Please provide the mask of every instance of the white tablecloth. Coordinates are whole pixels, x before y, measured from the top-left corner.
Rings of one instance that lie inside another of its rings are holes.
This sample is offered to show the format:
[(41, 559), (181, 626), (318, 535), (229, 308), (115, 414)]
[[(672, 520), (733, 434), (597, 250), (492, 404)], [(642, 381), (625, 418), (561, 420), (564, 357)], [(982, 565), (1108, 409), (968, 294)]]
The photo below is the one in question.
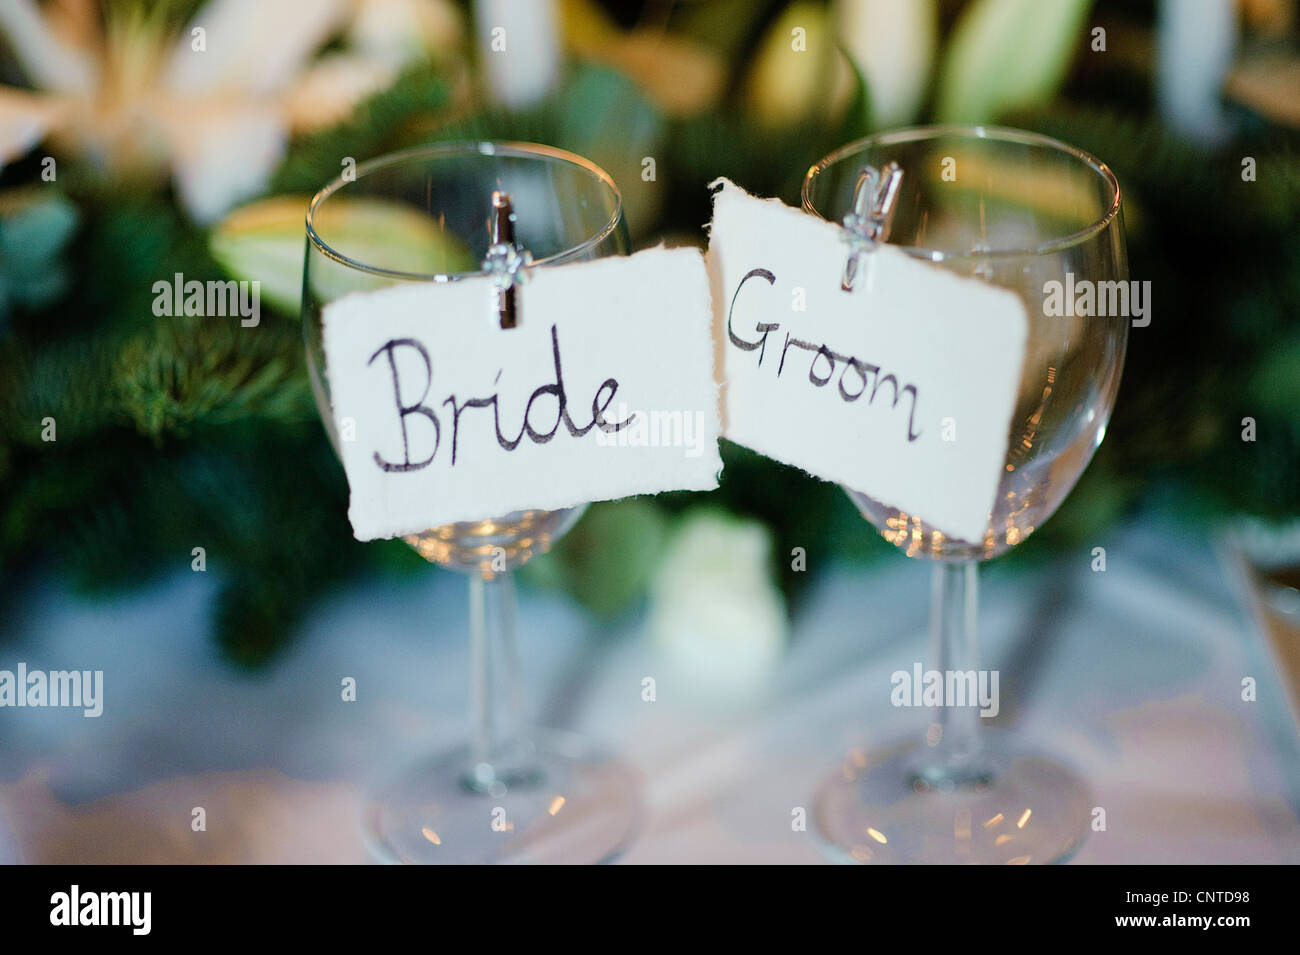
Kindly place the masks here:
[[(357, 822), (366, 786), (460, 728), (467, 694), (464, 579), (448, 573), (351, 585), (318, 606), (297, 643), (265, 670), (250, 675), (221, 663), (207, 628), (214, 576), (185, 571), (125, 597), (74, 597), (54, 579), (41, 578), (23, 595), (0, 642), (0, 669), (104, 669), (105, 711), (97, 720), (59, 709), (0, 709), (0, 862), (366, 862)], [(1002, 674), (1000, 724), (1072, 764), (1088, 778), (1108, 820), (1075, 857), (1076, 863), (1300, 862), (1300, 744), (1267, 648), (1208, 542), (1148, 523), (1106, 534), (1107, 571), (1093, 573), (1088, 550), (1035, 569), (985, 568), (980, 624), (988, 663)], [(838, 567), (821, 574), (796, 616), (789, 650), (767, 685), (744, 700), (716, 701), (643, 637), (641, 613), (603, 629), (555, 593), (524, 593), (521, 614), (524, 672), (541, 722), (600, 737), (645, 773), (649, 812), (644, 830), (624, 862), (821, 862), (811, 833), (792, 831), (791, 817), (850, 746), (893, 738), (924, 724), (925, 713), (889, 705), (889, 674), (926, 658), (929, 567), (892, 556), (866, 570)], [(340, 680), (356, 677), (358, 701), (342, 702)], [(1243, 677), (1259, 684), (1255, 703), (1240, 699)], [(657, 700), (641, 699), (644, 676), (656, 677)], [(191, 831), (192, 809), (206, 812), (206, 832)]]

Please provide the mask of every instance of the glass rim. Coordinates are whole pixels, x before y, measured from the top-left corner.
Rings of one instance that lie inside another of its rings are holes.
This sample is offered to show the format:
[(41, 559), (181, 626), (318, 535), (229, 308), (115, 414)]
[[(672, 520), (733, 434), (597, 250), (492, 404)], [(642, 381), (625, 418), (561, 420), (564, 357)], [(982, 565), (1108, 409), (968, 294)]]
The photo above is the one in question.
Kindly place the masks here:
[(317, 233), (313, 219), (321, 205), (346, 185), (376, 171), (414, 161), (479, 155), (565, 162), (577, 167), (608, 187), (614, 198), (614, 207), (608, 219), (597, 232), (578, 243), (559, 252), (532, 262), (532, 266), (553, 265), (581, 254), (602, 241), (615, 231), (623, 214), (623, 201), (621, 192), (612, 178), (604, 169), (582, 156), (556, 147), (531, 142), (483, 140), (479, 141), (452, 141), (413, 147), (383, 154), (358, 164), (351, 178), (340, 174), (315, 193), (308, 206), (305, 223), (308, 240), (320, 253), (341, 265), (371, 274), (403, 280), (445, 282), (467, 278), (489, 276), (491, 272), (483, 269), (448, 273), (415, 273), (369, 265), (339, 252)]
[(806, 212), (828, 222), (812, 202), (810, 188), (814, 180), (830, 166), (870, 147), (914, 142), (947, 136), (1044, 147), (1072, 157), (1087, 166), (1109, 185), (1112, 195), (1109, 205), (1100, 217), (1083, 228), (1028, 248), (983, 250), (967, 252), (955, 252), (898, 244), (893, 247), (912, 255), (934, 261), (981, 260), (1053, 254), (1078, 245), (1103, 232), (1119, 217), (1123, 193), (1117, 178), (1108, 165), (1086, 151), (1055, 138), (1036, 132), (992, 125), (936, 124), (910, 127), (872, 134), (839, 147), (811, 166), (805, 175), (801, 191), (802, 208)]

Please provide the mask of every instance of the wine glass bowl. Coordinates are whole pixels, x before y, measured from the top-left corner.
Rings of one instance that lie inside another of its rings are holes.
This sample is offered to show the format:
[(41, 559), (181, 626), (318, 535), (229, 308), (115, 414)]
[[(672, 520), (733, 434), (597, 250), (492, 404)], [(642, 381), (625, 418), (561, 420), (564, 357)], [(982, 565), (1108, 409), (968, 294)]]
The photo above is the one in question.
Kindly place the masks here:
[[(978, 669), (976, 565), (1020, 544), (1048, 520), (1075, 485), (1105, 434), (1119, 384), (1128, 335), (1128, 275), (1119, 184), (1107, 166), (1078, 149), (1034, 133), (1000, 128), (937, 126), (882, 133), (840, 148), (809, 169), (803, 188), (803, 211), (838, 224), (854, 207), (854, 192), (864, 166), (882, 170), (893, 161), (904, 171), (886, 241), (902, 251), (958, 275), (974, 278), (1017, 294), (1025, 307), (1027, 337), (1003, 469), (983, 536), (976, 540), (953, 539), (923, 519), (854, 489), (846, 489), (859, 510), (885, 539), (911, 557), (933, 559), (931, 670), (947, 676), (986, 673)], [(938, 706), (929, 727), (898, 744), (853, 752), (817, 791), (813, 821), (829, 852), (848, 862), (1051, 862), (1070, 857), (1086, 835), (1092, 803), (1085, 780), (1053, 760), (1027, 752), (1005, 734), (977, 729), (981, 718), (968, 701)], [(1087, 314), (1066, 304), (1084, 287), (1092, 288), (1094, 309), (1106, 293), (1109, 315)]]
[[(511, 195), (516, 213), (516, 240), (540, 268), (629, 250), (619, 192), (604, 171), (569, 153), (531, 144), (471, 143), (434, 145), (392, 154), (358, 165), (354, 175), (339, 178), (316, 194), (308, 210), (303, 315), (309, 373), (317, 405), (333, 444), (338, 447), (324, 360), (321, 311), (331, 301), (349, 292), (374, 291), (399, 282), (424, 281), (444, 282), (488, 274), (481, 268), (491, 243), (489, 198), (494, 190)], [(453, 569), (476, 573), (513, 569), (546, 550), (581, 516), (582, 507), (553, 511), (523, 510), (480, 521), (457, 522), (408, 535), (404, 539), (425, 559)]]
[(888, 242), (907, 253), (961, 275), (977, 277), (1021, 296), (1028, 321), (1027, 347), (1011, 423), (1004, 471), (983, 538), (971, 541), (951, 538), (922, 519), (850, 489), (849, 496), (885, 539), (914, 557), (987, 560), (1024, 541), (1053, 514), (1074, 486), (1103, 438), (1118, 389), (1128, 330), (1127, 320), (1045, 314), (1043, 288), (1053, 281), (1065, 285), (1070, 275), (1090, 281), (1126, 281), (1128, 276), (1120, 214), (1120, 190), (1109, 168), (1079, 150), (1034, 134), (1011, 130), (931, 127), (884, 134), (837, 150), (810, 169), (803, 188), (804, 210), (837, 223), (851, 208), (858, 171), (864, 163), (881, 168), (892, 159), (904, 170)]
[(469, 573), (489, 574), (502, 569), (512, 569), (522, 565), (536, 555), (546, 553), (554, 542), (570, 529), (585, 510), (584, 505), (556, 510), (532, 510), (516, 511), (491, 520), (456, 522), (404, 536), (403, 540), (426, 560), (448, 568)]
[[(531, 729), (524, 718), (514, 640), (515, 608), (511, 571), (550, 547), (582, 514), (585, 504), (553, 510), (527, 509), (415, 531), (402, 538), (426, 560), (467, 574), (470, 593), (470, 729), (467, 742), (416, 761), (367, 803), (365, 825), (370, 845), (384, 861), (444, 863), (605, 861), (627, 845), (641, 816), (638, 773), (574, 734)], [(405, 283), (442, 283), (497, 276), (489, 266), (489, 250), (501, 236), (494, 234), (494, 196), (509, 196), (514, 213), (514, 242), (537, 269), (629, 252), (619, 190), (604, 171), (577, 155), (533, 143), (440, 143), (366, 161), (328, 185), (312, 199), (307, 215), (302, 314), (308, 368), (318, 409), (336, 453), (344, 441), (364, 439), (353, 420), (335, 418), (323, 345), (323, 311), (332, 301)], [(482, 314), (430, 314), (425, 333), (432, 339), (458, 322), (497, 321), (485, 298)]]

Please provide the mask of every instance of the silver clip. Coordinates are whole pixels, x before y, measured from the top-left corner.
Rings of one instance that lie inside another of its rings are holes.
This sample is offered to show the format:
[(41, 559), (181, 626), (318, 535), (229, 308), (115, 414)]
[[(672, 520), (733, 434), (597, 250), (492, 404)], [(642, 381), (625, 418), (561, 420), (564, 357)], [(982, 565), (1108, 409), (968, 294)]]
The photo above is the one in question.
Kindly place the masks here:
[(884, 168), (883, 173), (870, 165), (863, 166), (859, 173), (853, 196), (853, 211), (844, 216), (842, 223), (847, 233), (850, 250), (844, 269), (841, 286), (842, 290), (849, 291), (853, 289), (861, 256), (874, 250), (877, 245), (886, 241), (890, 232), (903, 173), (896, 162), (891, 161)]
[(496, 305), (501, 329), (510, 329), (518, 326), (518, 286), (526, 282), (528, 277), (527, 269), (533, 264), (530, 252), (517, 248), (515, 233), (515, 215), (511, 196), (495, 190), (492, 197), (491, 243), (482, 267), (491, 274), (496, 288)]

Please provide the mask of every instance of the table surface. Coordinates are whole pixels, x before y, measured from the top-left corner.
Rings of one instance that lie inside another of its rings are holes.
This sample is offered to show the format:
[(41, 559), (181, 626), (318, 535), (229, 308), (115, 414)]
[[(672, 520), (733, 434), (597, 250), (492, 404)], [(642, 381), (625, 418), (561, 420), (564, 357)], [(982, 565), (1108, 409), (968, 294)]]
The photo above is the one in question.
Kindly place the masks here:
[[(0, 640), (0, 669), (103, 669), (105, 710), (96, 720), (62, 709), (0, 708), (0, 862), (369, 862), (357, 825), (367, 788), (464, 725), (467, 614), (463, 578), (432, 570), (426, 577), (359, 581), (319, 604), (295, 645), (265, 669), (249, 675), (220, 661), (208, 625), (216, 574), (181, 573), (127, 595), (95, 599), (71, 595), (56, 579), (38, 579), (20, 599)], [(1108, 819), (1073, 858), (1076, 863), (1300, 863), (1300, 744), (1269, 649), (1209, 539), (1147, 520), (1106, 533), (1107, 570), (1093, 572), (1090, 548), (1036, 568), (985, 568), (980, 623), (987, 663), (1002, 674), (1000, 724), (1081, 771)], [(824, 861), (811, 833), (794, 831), (790, 820), (849, 748), (914, 732), (928, 720), (923, 713), (889, 704), (889, 674), (925, 658), (930, 568), (892, 555), (865, 569), (843, 566), (821, 573), (797, 611), (781, 662), (746, 693), (718, 694), (644, 634), (644, 612), (632, 613), (614, 626), (599, 625), (557, 593), (524, 593), (520, 613), (524, 673), (540, 723), (579, 731), (607, 742), (646, 776), (645, 828), (621, 861), (636, 863), (812, 863)], [(357, 679), (357, 702), (342, 702), (340, 680)], [(195, 805), (206, 809), (207, 832), (190, 830)], [(655, 676), (656, 700), (642, 700), (643, 677)], [(1256, 679), (1257, 700), (1242, 700), (1243, 678)]]

